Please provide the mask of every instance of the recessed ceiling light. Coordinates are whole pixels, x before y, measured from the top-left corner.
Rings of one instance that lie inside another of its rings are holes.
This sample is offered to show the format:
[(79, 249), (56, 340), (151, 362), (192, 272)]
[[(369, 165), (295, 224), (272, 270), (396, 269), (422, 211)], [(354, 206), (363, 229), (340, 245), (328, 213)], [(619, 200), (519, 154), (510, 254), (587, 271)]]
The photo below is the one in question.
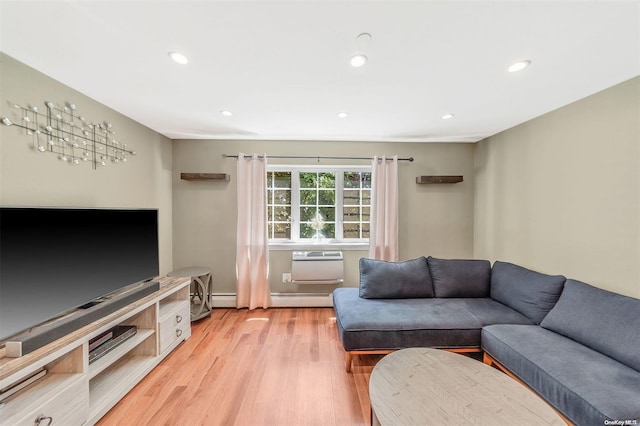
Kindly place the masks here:
[(349, 114), (346, 112), (340, 112), (336, 115), (340, 118), (344, 118), (348, 117)]
[(181, 53), (172, 51), (168, 53), (169, 57), (174, 61), (179, 64), (183, 65), (188, 63), (188, 59), (182, 54)]
[(524, 60), (515, 63), (511, 65), (508, 69), (509, 72), (517, 72), (522, 70), (529, 66), (532, 62), (529, 60)]
[(224, 116), (231, 116), (234, 114), (230, 111), (226, 110), (221, 110), (220, 113), (221, 114)]
[(365, 55), (361, 54), (356, 54), (351, 57), (350, 62), (351, 66), (356, 67), (361, 67), (366, 64), (368, 59)]
[(454, 116), (454, 114), (449, 113), (447, 114), (446, 114), (441, 117), (443, 120), (447, 120), (453, 118)]

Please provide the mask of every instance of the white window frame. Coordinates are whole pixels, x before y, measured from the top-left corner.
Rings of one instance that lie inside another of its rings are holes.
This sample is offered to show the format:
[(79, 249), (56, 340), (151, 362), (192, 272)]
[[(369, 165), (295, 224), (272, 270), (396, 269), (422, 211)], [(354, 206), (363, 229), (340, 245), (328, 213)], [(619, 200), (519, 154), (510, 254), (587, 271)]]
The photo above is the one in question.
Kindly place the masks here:
[(342, 249), (364, 250), (368, 248), (369, 238), (328, 239), (320, 243), (313, 242), (308, 239), (300, 239), (299, 233), (300, 227), (300, 193), (299, 172), (331, 172), (335, 173), (336, 190), (335, 197), (335, 236), (343, 236), (343, 206), (344, 172), (372, 172), (372, 165), (303, 165), (283, 165), (267, 164), (267, 172), (291, 172), (291, 239), (269, 239), (269, 248), (277, 250), (298, 249), (309, 249), (317, 250), (340, 247)]

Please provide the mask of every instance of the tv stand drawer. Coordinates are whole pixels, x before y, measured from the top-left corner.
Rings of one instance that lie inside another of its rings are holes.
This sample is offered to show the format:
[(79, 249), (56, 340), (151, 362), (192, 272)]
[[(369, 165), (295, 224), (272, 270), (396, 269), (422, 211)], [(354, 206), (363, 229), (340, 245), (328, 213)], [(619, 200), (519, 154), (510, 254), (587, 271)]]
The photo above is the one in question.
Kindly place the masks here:
[[(54, 373), (42, 379), (42, 383), (36, 383), (33, 389), (38, 389), (38, 393), (33, 392), (22, 394), (18, 393), (14, 401), (11, 396), (3, 413), (0, 417), (7, 425), (48, 425), (81, 424), (87, 420), (86, 416), (89, 403), (87, 390), (88, 386), (86, 379), (80, 374), (66, 375)], [(73, 420), (73, 423), (68, 423), (67, 420)], [(19, 410), (14, 411), (14, 406)]]
[(162, 353), (173, 343), (178, 339), (185, 338), (190, 330), (190, 305), (189, 301), (184, 301), (183, 303), (177, 304), (172, 312), (162, 319), (159, 325), (160, 337), (160, 353)]

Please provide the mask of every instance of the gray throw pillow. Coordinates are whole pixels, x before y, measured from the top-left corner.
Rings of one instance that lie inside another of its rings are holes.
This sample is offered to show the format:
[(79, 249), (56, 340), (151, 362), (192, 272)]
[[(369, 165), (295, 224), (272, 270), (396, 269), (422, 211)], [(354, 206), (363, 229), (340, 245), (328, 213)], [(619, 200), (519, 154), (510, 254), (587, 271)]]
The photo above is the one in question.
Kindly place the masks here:
[(540, 324), (559, 299), (566, 278), (561, 275), (548, 275), (533, 271), (520, 266), (504, 262), (496, 261), (493, 266), (491, 277), (491, 285), (490, 294), (493, 299), (519, 312), (537, 324)]
[(472, 298), (489, 297), (491, 266), (490, 262), (485, 260), (439, 259), (430, 256), (427, 260), (433, 283), (435, 297), (442, 298)]
[(421, 257), (416, 259), (399, 262), (391, 262), (364, 258), (360, 258), (360, 274), (359, 293), (360, 297), (372, 299), (377, 298), (418, 298), (433, 297), (433, 288), (426, 257)]
[(557, 303), (545, 318), (540, 325), (545, 328), (570, 338), (610, 357), (640, 372), (640, 299), (625, 296), (601, 289), (576, 280), (568, 279), (564, 285), (564, 289)]

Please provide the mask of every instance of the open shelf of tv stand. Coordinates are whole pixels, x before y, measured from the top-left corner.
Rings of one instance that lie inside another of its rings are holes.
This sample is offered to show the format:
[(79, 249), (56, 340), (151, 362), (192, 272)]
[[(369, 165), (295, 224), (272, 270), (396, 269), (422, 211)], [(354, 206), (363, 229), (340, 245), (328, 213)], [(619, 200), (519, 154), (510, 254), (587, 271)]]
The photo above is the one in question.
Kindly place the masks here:
[[(137, 334), (125, 341), (106, 354), (89, 365), (89, 379), (92, 379), (106, 369), (123, 357), (149, 337), (155, 333), (155, 330), (151, 329), (138, 329)], [(153, 356), (145, 356), (148, 357), (153, 358)]]
[(100, 418), (114, 405), (113, 401), (118, 401), (128, 393), (154, 366), (154, 356), (148, 356), (127, 354), (116, 361), (110, 369), (90, 380), (89, 385), (89, 415), (90, 423), (94, 423)]
[[(0, 405), (0, 422), (15, 425), (48, 424), (50, 416), (50, 425), (81, 424), (93, 425), (105, 414), (165, 357), (190, 335), (190, 320), (182, 321), (182, 317), (190, 308), (189, 278), (162, 278), (158, 291), (30, 353), (19, 358), (8, 358), (0, 353), (0, 389), (18, 383), (44, 367), (48, 374), (4, 400)], [(89, 363), (89, 340), (118, 325), (136, 325), (136, 333), (93, 362)], [(39, 416), (45, 419), (38, 423)]]

